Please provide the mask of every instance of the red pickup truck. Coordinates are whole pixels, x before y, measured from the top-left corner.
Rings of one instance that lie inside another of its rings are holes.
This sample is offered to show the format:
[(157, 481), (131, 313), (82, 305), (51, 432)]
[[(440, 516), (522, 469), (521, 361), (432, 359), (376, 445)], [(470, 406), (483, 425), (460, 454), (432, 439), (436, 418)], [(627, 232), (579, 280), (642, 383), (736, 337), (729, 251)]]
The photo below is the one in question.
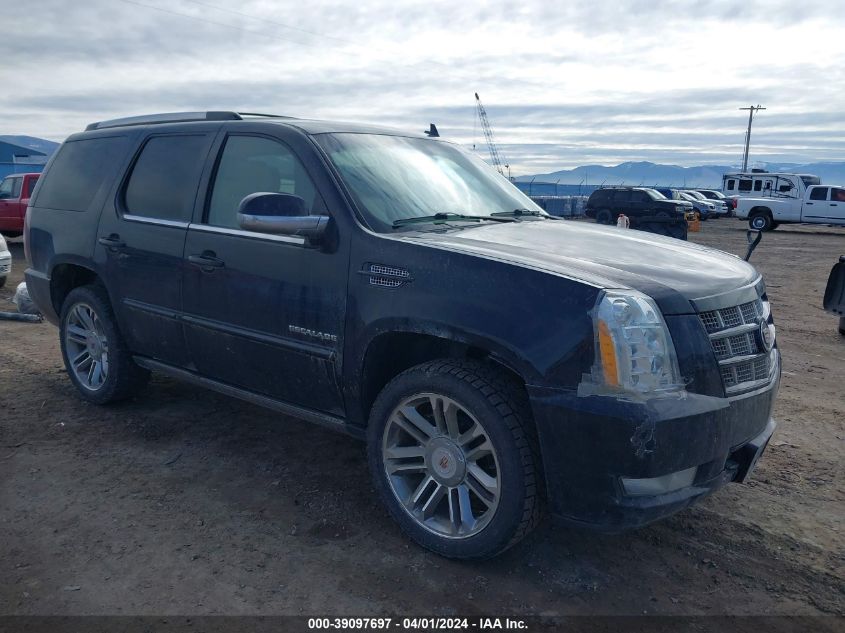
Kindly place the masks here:
[(23, 174), (12, 174), (3, 179), (0, 183), (0, 233), (8, 237), (16, 237), (21, 235), (23, 231), (25, 213), (40, 173), (25, 173)]

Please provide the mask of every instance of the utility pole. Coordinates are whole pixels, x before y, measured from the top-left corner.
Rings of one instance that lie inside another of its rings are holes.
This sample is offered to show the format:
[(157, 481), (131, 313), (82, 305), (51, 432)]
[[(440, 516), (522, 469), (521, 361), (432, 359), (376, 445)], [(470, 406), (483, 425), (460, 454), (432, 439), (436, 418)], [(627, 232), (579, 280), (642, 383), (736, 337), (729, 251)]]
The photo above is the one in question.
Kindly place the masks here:
[(755, 111), (763, 110), (767, 109), (759, 105), (755, 106), (752, 105), (748, 107), (738, 108), (741, 110), (749, 110), (749, 116), (743, 160), (742, 172), (747, 172), (749, 154), (751, 130), (753, 116)]

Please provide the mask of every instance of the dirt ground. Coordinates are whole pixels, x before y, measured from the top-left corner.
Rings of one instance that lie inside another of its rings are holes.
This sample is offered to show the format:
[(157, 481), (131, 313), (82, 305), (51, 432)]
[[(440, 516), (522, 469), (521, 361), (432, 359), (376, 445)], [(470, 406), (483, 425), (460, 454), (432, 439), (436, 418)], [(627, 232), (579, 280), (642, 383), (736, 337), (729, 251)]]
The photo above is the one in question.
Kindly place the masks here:
[[(730, 486), (678, 515), (635, 532), (610, 537), (544, 523), (531, 537), (496, 560), (479, 563), (452, 562), (421, 550), (404, 537), (376, 501), (368, 479), (363, 446), (350, 438), (159, 376), (136, 401), (102, 409), (77, 399), (62, 366), (53, 325), (0, 322), (0, 614), (309, 614), (313, 615), (588, 614), (845, 614), (845, 394), (845, 338), (837, 333), (837, 321), (820, 308), (830, 266), (845, 252), (845, 229), (782, 227), (766, 236), (752, 259), (766, 277), (785, 367), (775, 414), (780, 425), (750, 484)], [(739, 254), (745, 251), (744, 225), (735, 219), (709, 221), (690, 239)], [(0, 310), (15, 310), (8, 301), (24, 270), (22, 243), (13, 240), (14, 270), (6, 288), (0, 290)]]

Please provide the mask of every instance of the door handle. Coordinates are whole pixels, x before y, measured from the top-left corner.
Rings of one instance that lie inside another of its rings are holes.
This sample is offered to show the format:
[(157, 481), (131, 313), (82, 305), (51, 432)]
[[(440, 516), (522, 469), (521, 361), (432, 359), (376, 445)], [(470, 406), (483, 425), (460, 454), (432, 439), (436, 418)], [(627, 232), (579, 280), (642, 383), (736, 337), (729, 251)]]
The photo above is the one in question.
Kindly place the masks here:
[(125, 242), (121, 240), (119, 235), (116, 234), (112, 234), (106, 237), (101, 237), (98, 239), (98, 243), (111, 249), (116, 249), (121, 248), (126, 246)]
[(222, 268), (225, 264), (224, 261), (216, 257), (215, 253), (210, 251), (206, 251), (199, 255), (192, 255), (188, 256), (188, 261), (192, 264), (196, 265), (204, 269)]
[(835, 203), (831, 203), (830, 206), (839, 206)]

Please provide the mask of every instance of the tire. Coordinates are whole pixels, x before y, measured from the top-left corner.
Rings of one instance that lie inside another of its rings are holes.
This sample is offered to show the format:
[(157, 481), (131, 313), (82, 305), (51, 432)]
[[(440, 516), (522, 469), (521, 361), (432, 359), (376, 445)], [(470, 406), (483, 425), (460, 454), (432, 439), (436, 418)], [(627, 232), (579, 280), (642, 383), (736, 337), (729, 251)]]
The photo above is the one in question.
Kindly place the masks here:
[(13, 231), (3, 231), (2, 235), (7, 238), (16, 238), (21, 236), (23, 232)]
[(612, 212), (608, 209), (602, 209), (597, 212), (596, 217), (596, 222), (600, 224), (609, 225), (613, 223), (613, 216)]
[[(402, 530), (419, 545), (445, 557), (461, 559), (483, 559), (497, 555), (521, 540), (538, 524), (542, 515), (541, 475), (539, 451), (527, 399), (520, 386), (500, 369), (474, 361), (444, 359), (416, 366), (397, 376), (381, 391), (371, 411), (368, 429), (368, 463), (380, 498)], [(410, 418), (399, 414), (400, 409), (409, 412)]]
[(7, 281), (7, 276), (0, 276), (0, 288), (4, 287)]
[(97, 404), (107, 404), (128, 398), (145, 385), (149, 377), (149, 372), (135, 364), (122, 336), (119, 332), (106, 290), (99, 284), (77, 287), (69, 293), (62, 307), (60, 325), (60, 339), (62, 356), (71, 381), (84, 399)]
[(841, 317), (839, 320), (839, 324), (838, 328), (841, 335), (845, 336), (845, 317)]
[(780, 225), (780, 223), (778, 222), (772, 222), (771, 226), (771, 230), (773, 230), (777, 229)]
[(749, 217), (748, 224), (749, 228), (753, 230), (768, 231), (773, 229), (773, 221), (771, 215), (765, 212), (756, 212)]

